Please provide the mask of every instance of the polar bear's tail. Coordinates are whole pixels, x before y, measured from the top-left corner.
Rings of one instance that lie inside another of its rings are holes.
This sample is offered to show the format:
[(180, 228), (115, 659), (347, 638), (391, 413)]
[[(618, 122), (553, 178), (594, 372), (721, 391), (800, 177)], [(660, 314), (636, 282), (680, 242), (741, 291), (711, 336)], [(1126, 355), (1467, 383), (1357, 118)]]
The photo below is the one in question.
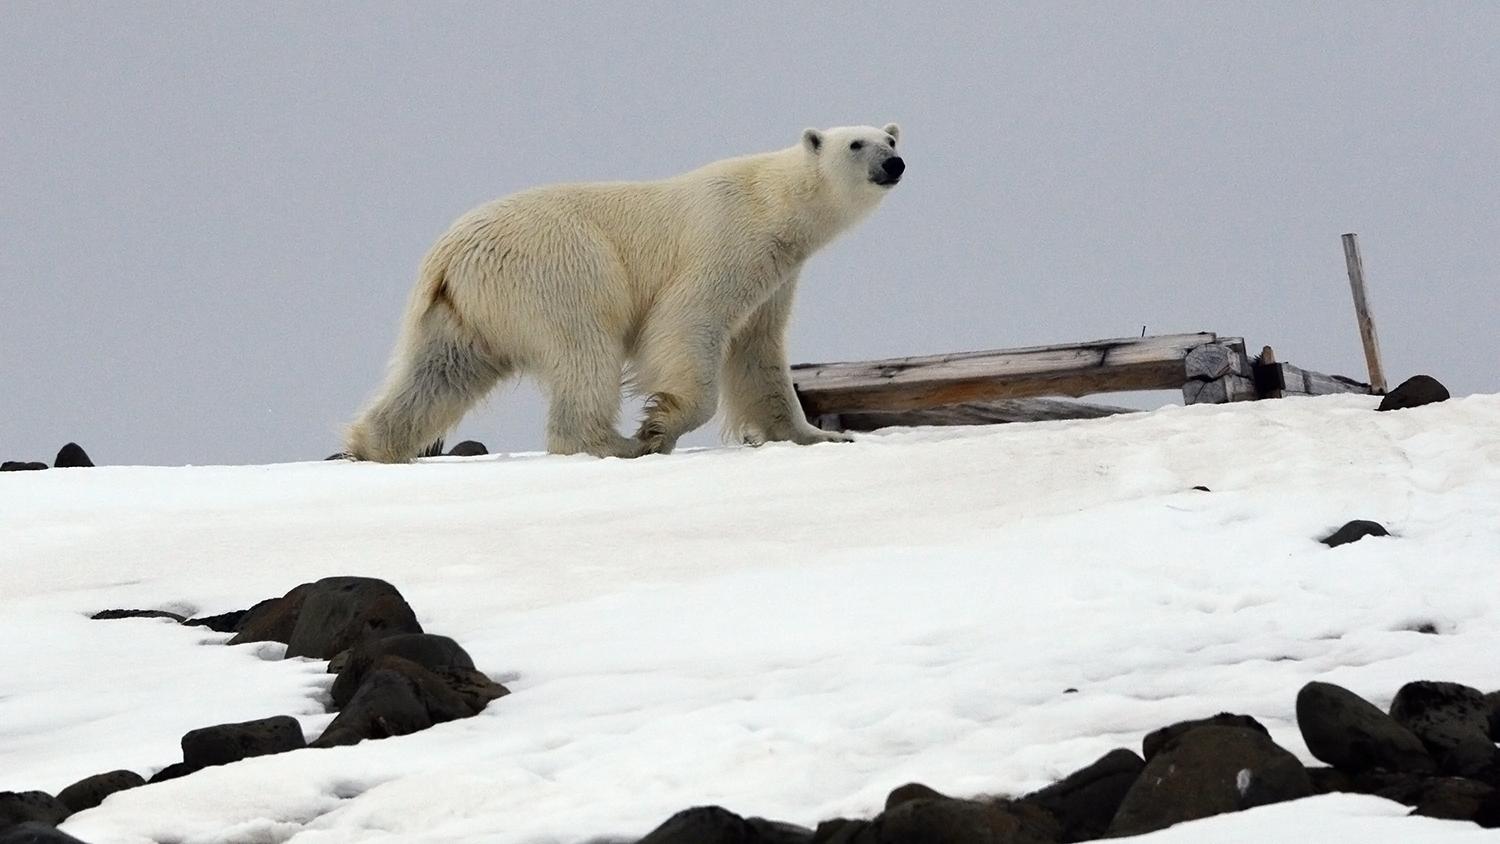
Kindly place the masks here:
[(406, 462), (422, 454), (430, 444), (446, 435), (476, 401), (481, 399), (507, 371), (483, 352), (483, 344), (463, 319), (448, 292), (444, 277), (446, 262), (436, 255), (428, 257), (408, 308), (406, 323), (382, 388), (346, 431), (346, 452), (355, 459), (383, 462)]

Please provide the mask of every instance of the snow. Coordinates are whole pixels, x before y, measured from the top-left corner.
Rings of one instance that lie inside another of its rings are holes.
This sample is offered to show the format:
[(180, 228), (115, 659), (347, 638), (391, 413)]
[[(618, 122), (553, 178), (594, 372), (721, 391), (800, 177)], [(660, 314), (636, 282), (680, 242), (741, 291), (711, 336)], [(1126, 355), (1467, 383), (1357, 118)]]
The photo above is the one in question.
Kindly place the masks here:
[[(452, 636), (513, 692), (478, 716), (401, 738), (259, 758), (118, 794), (62, 826), (91, 844), (294, 842), (566, 842), (638, 836), (683, 807), (708, 803), (810, 826), (827, 817), (875, 815), (889, 789), (913, 779), (954, 795), (1021, 793), (1044, 785), (1163, 724), (1225, 710), (1255, 715), (1281, 745), (1311, 762), (1293, 722), (1294, 693), (1309, 679), (1340, 683), (1382, 705), (1408, 680), (1441, 679), (1500, 689), (1500, 518), (1500, 396), (1484, 395), (1388, 414), (1360, 395), (1179, 408), (1100, 420), (881, 433), (848, 445), (707, 449), (630, 461), (524, 455), (431, 460), (415, 466), (321, 463), (228, 467), (108, 467), (0, 474), (0, 789), (58, 789), (87, 775), (122, 767), (148, 774), (178, 759), (180, 734), (210, 724), (290, 713), (314, 736), (327, 724), (324, 662), (280, 659), (282, 645), (221, 646), (227, 636), (156, 620), (89, 621), (88, 614), (115, 606), (207, 614), (236, 609), (318, 577), (351, 573), (388, 579), (404, 592), (427, 630)], [(1160, 843), (1286, 840), (1469, 841), (1484, 833), (1472, 824), (1402, 817), (1407, 809), (1375, 798), (1334, 795), (1181, 825), (1140, 839)], [(1315, 541), (1352, 517), (1379, 520), (1395, 534), (1330, 550)]]

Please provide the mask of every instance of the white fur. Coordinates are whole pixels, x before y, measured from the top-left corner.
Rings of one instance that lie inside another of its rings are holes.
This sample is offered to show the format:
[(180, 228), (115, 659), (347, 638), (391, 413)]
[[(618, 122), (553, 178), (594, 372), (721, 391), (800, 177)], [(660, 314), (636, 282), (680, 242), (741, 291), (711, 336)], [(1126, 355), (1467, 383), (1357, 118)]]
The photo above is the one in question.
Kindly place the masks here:
[[(874, 183), (885, 160), (895, 157), (898, 126), (806, 130), (798, 144), (779, 151), (724, 160), (660, 181), (555, 185), (527, 190), (479, 207), (459, 218), (426, 254), (385, 384), (348, 431), (347, 451), (359, 460), (407, 461), (454, 426), (470, 406), (504, 377), (525, 372), (538, 377), (551, 395), (546, 444), (550, 452), (621, 456), (670, 451), (680, 436), (711, 419), (722, 391), (731, 430), (749, 439), (815, 443), (847, 439), (810, 426), (795, 399), (784, 350), (784, 334), (799, 270), (811, 254), (868, 214), (891, 188)], [(622, 372), (628, 366), (636, 388), (650, 394), (644, 421), (633, 440), (617, 432)]]

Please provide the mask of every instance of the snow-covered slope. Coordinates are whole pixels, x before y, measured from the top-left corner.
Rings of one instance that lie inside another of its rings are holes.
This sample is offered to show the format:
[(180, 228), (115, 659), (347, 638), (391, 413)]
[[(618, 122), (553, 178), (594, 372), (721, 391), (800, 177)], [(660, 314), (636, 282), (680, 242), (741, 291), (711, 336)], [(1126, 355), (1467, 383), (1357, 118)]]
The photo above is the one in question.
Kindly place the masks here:
[[(1256, 715), (1283, 746), (1310, 760), (1292, 720), (1293, 695), (1306, 680), (1326, 678), (1382, 703), (1405, 681), (1429, 677), (1500, 689), (1500, 396), (1476, 396), (1397, 413), (1374, 413), (1370, 397), (1341, 397), (1171, 409), (1105, 420), (887, 433), (842, 446), (715, 449), (630, 461), (526, 456), (432, 460), (416, 466), (316, 463), (248, 467), (104, 468), (0, 475), (0, 789), (56, 789), (87, 775), (123, 766), (146, 774), (178, 758), (177, 737), (204, 725), (292, 713), (313, 736), (326, 724), (324, 663), (280, 659), (281, 645), (220, 646), (227, 637), (156, 620), (88, 621), (88, 613), (117, 606), (205, 614), (236, 609), (323, 575), (384, 577), (403, 591), (427, 630), (453, 636), (514, 692), (477, 716), (397, 739), (255, 759), (118, 794), (63, 826), (88, 842), (575, 842), (597, 835), (639, 835), (681, 808), (704, 803), (810, 825), (827, 816), (876, 814), (888, 789), (914, 779), (956, 795), (1030, 791), (1170, 721), (1228, 710)], [(1281, 840), (1268, 829), (1319, 829), (1309, 840), (1468, 841), (1484, 834), (1471, 824), (1402, 818), (1405, 808), (1373, 798), (1333, 795), (1180, 826), (1143, 840), (1213, 842)], [(1315, 540), (1352, 517), (1380, 520), (1397, 536), (1328, 549)]]

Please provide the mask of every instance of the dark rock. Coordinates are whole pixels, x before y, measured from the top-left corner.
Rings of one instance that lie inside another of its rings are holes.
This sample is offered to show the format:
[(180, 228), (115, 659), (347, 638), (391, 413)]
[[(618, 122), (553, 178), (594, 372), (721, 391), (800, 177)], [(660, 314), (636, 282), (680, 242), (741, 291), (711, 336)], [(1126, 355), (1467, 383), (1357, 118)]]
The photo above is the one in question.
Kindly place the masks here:
[(862, 839), (862, 837), (871, 826), (871, 821), (839, 818), (820, 822), (813, 835), (811, 844), (851, 844)]
[(193, 773), (200, 769), (182, 762), (178, 762), (169, 765), (156, 772), (147, 780), (148, 784), (152, 784), (179, 778)]
[(282, 597), (263, 600), (247, 610), (236, 625), (236, 635), (226, 644), (233, 645), (266, 641), (288, 643), (306, 598), (314, 586), (310, 582), (293, 588)]
[(1311, 780), (1299, 760), (1259, 731), (1245, 727), (1205, 726), (1186, 732), (1159, 751), (1146, 766), (1125, 797), (1107, 832), (1110, 837), (1123, 837), (1162, 829), (1177, 823), (1308, 796), (1314, 792)]
[(1057, 822), (1038, 807), (1011, 804), (1005, 801), (990, 803), (953, 799), (926, 799), (907, 802), (883, 813), (865, 829), (845, 839), (853, 844), (992, 844), (1052, 844), (1058, 840)]
[(1451, 396), (1446, 387), (1429, 375), (1416, 375), (1404, 381), (1384, 396), (1377, 410), (1388, 411), (1415, 407), (1447, 400)]
[(809, 844), (813, 839), (813, 832), (802, 827), (756, 818), (746, 819), (719, 806), (704, 806), (688, 809), (678, 813), (641, 839), (637, 844)]
[(331, 697), (335, 708), (342, 707), (352, 698), (370, 667), (382, 657), (389, 655), (402, 657), (430, 670), (449, 668), (473, 670), (475, 665), (468, 654), (451, 638), (435, 634), (415, 633), (397, 635), (361, 642), (351, 650), (345, 666), (339, 673), (331, 689)]
[(116, 770), (86, 778), (65, 788), (57, 794), (57, 799), (64, 804), (70, 813), (75, 813), (98, 806), (105, 798), (114, 793), (146, 784), (145, 779), (135, 772), (126, 770)]
[(236, 631), (249, 610), (237, 610), (216, 615), (189, 619), (182, 623), (187, 626), (201, 626), (218, 633), (231, 633)]
[(1410, 632), (1415, 632), (1428, 635), (1438, 635), (1439, 631), (1435, 624), (1428, 622), (1423, 622), (1406, 628), (1405, 629)]
[(1482, 828), (1491, 829), (1500, 828), (1500, 789), (1497, 792), (1482, 800), (1472, 820)]
[(1330, 547), (1336, 547), (1355, 542), (1366, 537), (1382, 537), (1389, 536), (1387, 529), (1377, 522), (1366, 520), (1354, 520), (1347, 523), (1331, 534), (1318, 541)]
[(1391, 703), (1390, 715), (1400, 724), (1416, 735), (1439, 764), (1440, 772), (1462, 776), (1487, 776), (1500, 770), (1500, 753), (1490, 736), (1490, 708), (1483, 693), (1476, 689), (1451, 682), (1418, 681), (1403, 685)]
[(1269, 738), (1269, 731), (1253, 717), (1223, 712), (1207, 718), (1179, 722), (1159, 729), (1147, 734), (1143, 741), (1143, 758), (1148, 762), (1159, 752), (1183, 735), (1195, 729), (1211, 726), (1228, 727), (1237, 727), (1255, 730)]
[(50, 468), (44, 463), (38, 462), (16, 461), (6, 461), (0, 464), (0, 472), (7, 471), (29, 471), (44, 470)]
[(51, 825), (35, 822), (28, 822), (0, 831), (0, 844), (86, 844), (80, 840), (58, 830)]
[(1500, 742), (1500, 691), (1488, 693), (1485, 697), (1486, 702), (1490, 709), (1490, 737), (1495, 741)]
[(469, 440), (465, 440), (455, 445), (448, 453), (451, 456), (455, 456), (466, 457), (487, 455), (489, 452), (483, 444), (477, 441)]
[(286, 653), (287, 658), (302, 656), (328, 659), (366, 639), (374, 639), (397, 634), (423, 632), (410, 607), (394, 586), (382, 580), (362, 577), (331, 577), (317, 580), (308, 589), (290, 636)]
[(68, 816), (69, 812), (65, 805), (48, 793), (39, 791), (16, 792), (4, 791), (0, 793), (0, 829), (23, 823), (32, 822), (54, 825), (63, 821)]
[(1358, 772), (1373, 768), (1428, 773), (1435, 769), (1434, 762), (1418, 738), (1378, 708), (1349, 691), (1333, 684), (1312, 681), (1300, 689), (1296, 702), (1298, 726), (1310, 752), (1317, 758), (1345, 771)]
[(925, 785), (918, 783), (907, 783), (892, 790), (887, 796), (884, 807), (887, 811), (901, 804), (915, 800), (930, 799), (953, 799)]
[(376, 739), (409, 734), (443, 722), (471, 716), (477, 712), (468, 700), (447, 686), (439, 676), (417, 664), (398, 656), (384, 656), (374, 664), (364, 678), (356, 692), (339, 714), (312, 746), (321, 747), (354, 744), (366, 739)]
[(167, 618), (179, 623), (186, 621), (186, 617), (179, 614), (161, 610), (111, 609), (97, 612), (91, 616), (91, 620), (112, 620), (134, 618)]
[(217, 725), (198, 729), (186, 733), (181, 740), (184, 764), (194, 769), (230, 763), (251, 757), (274, 754), (304, 748), (306, 744), (301, 727), (297, 720), (289, 716), (275, 716), (252, 721)]
[(78, 444), (70, 442), (63, 446), (57, 454), (54, 461), (54, 468), (74, 468), (91, 467), (95, 465), (86, 452)]
[(1130, 750), (1121, 748), (1108, 753), (1088, 766), (1077, 771), (1060, 781), (1023, 797), (1023, 802), (1033, 803), (1049, 811), (1060, 822), (1062, 842), (1073, 842), (1091, 840), (1102, 836), (1146, 763), (1140, 756)]
[(508, 689), (477, 670), (457, 668), (439, 668), (432, 670), (449, 689), (455, 692), (475, 714), (482, 710), (492, 701), (509, 694)]
[(1388, 771), (1370, 771), (1355, 776), (1353, 791), (1382, 797), (1414, 808), (1413, 814), (1443, 819), (1474, 820), (1487, 801), (1495, 799), (1496, 789), (1491, 785), (1470, 779)]
[(1340, 793), (1359, 793), (1359, 789), (1355, 785), (1354, 781), (1349, 774), (1332, 767), (1311, 767), (1307, 769), (1315, 794)]
[(1209, 487), (1202, 485), (1197, 485), (1192, 487), (1192, 490), (1196, 491), (1207, 492), (1211, 492), (1211, 489)]

